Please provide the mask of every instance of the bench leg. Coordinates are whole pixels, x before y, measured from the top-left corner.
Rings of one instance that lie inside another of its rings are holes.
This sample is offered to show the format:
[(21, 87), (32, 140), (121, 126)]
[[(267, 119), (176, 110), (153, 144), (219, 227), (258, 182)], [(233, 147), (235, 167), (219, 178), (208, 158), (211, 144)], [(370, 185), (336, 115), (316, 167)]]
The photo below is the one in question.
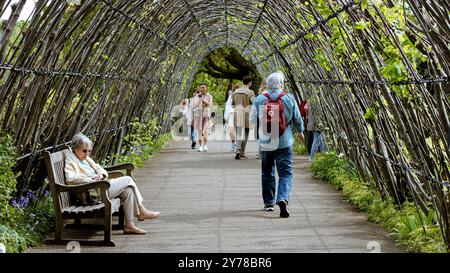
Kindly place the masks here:
[(62, 237), (63, 222), (62, 217), (60, 214), (59, 215), (55, 215), (55, 241), (61, 241)]
[(104, 242), (107, 243), (111, 242), (112, 234), (112, 216), (111, 212), (107, 213), (109, 212), (105, 211), (104, 232)]

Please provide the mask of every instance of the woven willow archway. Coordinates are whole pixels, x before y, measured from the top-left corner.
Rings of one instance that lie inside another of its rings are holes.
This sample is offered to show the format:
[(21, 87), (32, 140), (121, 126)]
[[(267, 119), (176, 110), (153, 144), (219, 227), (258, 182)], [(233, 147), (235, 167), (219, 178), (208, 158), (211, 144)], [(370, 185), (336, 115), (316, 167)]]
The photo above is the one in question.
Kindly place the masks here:
[[(424, 211), (434, 208), (437, 212), (445, 242), (450, 246), (449, 156), (448, 141), (449, 123), (450, 23), (449, 18), (450, 4), (447, 0), (361, 1), (339, 0), (262, 0), (258, 1), (234, 0), (135, 0), (82, 0), (80, 5), (68, 4), (66, 0), (38, 1), (35, 10), (19, 35), (13, 35), (12, 30), (17, 28), (17, 16), (25, 1), (20, 0), (16, 11), (5, 24), (0, 45), (0, 114), (1, 128), (15, 136), (18, 154), (22, 155), (18, 163), (25, 181), (33, 172), (43, 149), (59, 148), (79, 130), (96, 138), (96, 157), (100, 159), (117, 151), (132, 119), (136, 117), (142, 120), (157, 118), (165, 133), (169, 127), (167, 115), (176, 101), (186, 93), (201, 61), (214, 49), (226, 46), (236, 48), (242, 56), (256, 65), (262, 76), (281, 69), (288, 75), (290, 89), (298, 99), (308, 97), (316, 106), (316, 111), (328, 127), (327, 134), (337, 150), (353, 160), (364, 177), (376, 185), (383, 196), (391, 196), (399, 205), (405, 200), (413, 200)], [(10, 1), (0, 1), (3, 12)]]

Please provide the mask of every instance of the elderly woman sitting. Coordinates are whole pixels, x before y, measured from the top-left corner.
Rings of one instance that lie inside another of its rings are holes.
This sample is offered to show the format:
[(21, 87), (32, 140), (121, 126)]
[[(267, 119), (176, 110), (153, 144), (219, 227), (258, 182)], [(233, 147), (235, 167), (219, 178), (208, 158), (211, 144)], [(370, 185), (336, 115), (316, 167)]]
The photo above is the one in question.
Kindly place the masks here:
[[(80, 133), (74, 136), (72, 140), (72, 153), (67, 155), (65, 163), (65, 171), (66, 179), (68, 184), (76, 184), (87, 183), (107, 179), (108, 175), (107, 171), (93, 161), (88, 155), (92, 149), (92, 140)], [(138, 220), (141, 221), (158, 217), (160, 213), (156, 212), (150, 211), (144, 207), (142, 197), (133, 178), (126, 176), (108, 180), (111, 184), (109, 191), (109, 198), (120, 198), (123, 203), (125, 220), (124, 234), (144, 234), (147, 232), (139, 228), (133, 223), (134, 216), (137, 216)]]

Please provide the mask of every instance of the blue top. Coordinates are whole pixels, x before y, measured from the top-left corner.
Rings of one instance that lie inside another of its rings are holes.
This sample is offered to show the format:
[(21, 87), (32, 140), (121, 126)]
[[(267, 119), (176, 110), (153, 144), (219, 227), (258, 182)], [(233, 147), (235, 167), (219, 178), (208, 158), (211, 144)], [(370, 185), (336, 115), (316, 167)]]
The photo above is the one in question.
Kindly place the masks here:
[[(277, 136), (272, 138), (270, 135), (265, 135), (263, 131), (263, 126), (261, 126), (263, 119), (263, 108), (265, 103), (268, 99), (264, 95), (260, 94), (255, 100), (252, 107), (250, 115), (250, 123), (256, 124), (258, 117), (259, 119), (259, 144), (264, 152), (293, 146), (294, 140), (292, 129), (293, 126), (297, 132), (304, 132), (304, 127), (299, 108), (293, 96), (289, 94), (287, 94), (281, 98), (283, 104), (284, 104), (287, 127), (283, 135), (279, 137)], [(276, 99), (281, 92), (281, 89), (269, 89), (267, 91), (272, 99)]]
[(87, 175), (89, 177), (93, 177), (96, 173), (96, 172), (90, 165), (87, 161), (88, 160), (83, 160), (81, 161), (80, 159), (80, 161), (83, 166), (87, 171), (88, 172)]

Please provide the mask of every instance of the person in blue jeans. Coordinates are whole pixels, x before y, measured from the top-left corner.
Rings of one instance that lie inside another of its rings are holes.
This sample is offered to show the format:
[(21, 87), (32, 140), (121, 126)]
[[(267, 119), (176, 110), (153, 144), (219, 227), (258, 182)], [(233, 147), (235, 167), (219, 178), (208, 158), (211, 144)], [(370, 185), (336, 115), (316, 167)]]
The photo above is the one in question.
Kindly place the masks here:
[(313, 132), (313, 142), (311, 148), (309, 160), (311, 163), (315, 157), (315, 156), (318, 151), (321, 152), (326, 151), (326, 143), (324, 138), (325, 138), (324, 134), (322, 130), (316, 130), (311, 132)]
[[(286, 218), (289, 217), (288, 205), (293, 176), (292, 168), (293, 164), (293, 145), (294, 141), (293, 130), (294, 128), (298, 133), (300, 143), (304, 137), (303, 135), (304, 127), (299, 108), (293, 96), (286, 94), (280, 98), (284, 107), (284, 112), (287, 126), (285, 132), (279, 137), (279, 130), (274, 130), (270, 133), (264, 131), (265, 126), (261, 126), (264, 121), (264, 105), (268, 99), (263, 93), (256, 98), (251, 111), (250, 118), (250, 122), (255, 125), (258, 119), (260, 124), (259, 131), (259, 138), (258, 142), (261, 149), (261, 166), (262, 172), (261, 179), (264, 208), (267, 211), (274, 211), (274, 204), (278, 204), (280, 211), (280, 217)], [(268, 76), (267, 81), (267, 92), (272, 100), (277, 99), (284, 89), (284, 75), (280, 72), (275, 72)], [(275, 176), (275, 165), (277, 168), (279, 179), (277, 188)]]
[(311, 141), (312, 141), (311, 145), (311, 149), (309, 151), (309, 162), (312, 162), (317, 152), (323, 152), (327, 150), (325, 138), (323, 130), (322, 131), (323, 124), (319, 121), (317, 119), (314, 114), (313, 116), (313, 110), (308, 101), (307, 106), (307, 117), (308, 122), (306, 128), (307, 126), (307, 129), (310, 133)]

